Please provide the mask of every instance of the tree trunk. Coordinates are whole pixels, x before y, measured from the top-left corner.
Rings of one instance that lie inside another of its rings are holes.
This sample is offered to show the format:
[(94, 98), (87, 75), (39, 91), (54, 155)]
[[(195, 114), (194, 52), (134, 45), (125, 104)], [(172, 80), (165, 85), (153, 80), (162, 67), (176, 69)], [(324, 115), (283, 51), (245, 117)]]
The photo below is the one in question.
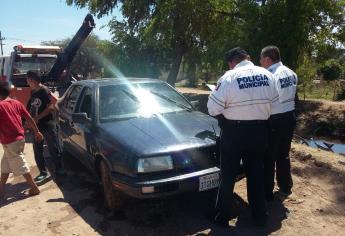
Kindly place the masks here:
[(333, 95), (333, 101), (337, 100), (336, 99), (336, 93), (337, 87), (337, 83), (338, 82), (334, 81)]
[(305, 82), (303, 82), (303, 86), (304, 96), (304, 102), (306, 99), (306, 87)]
[(170, 85), (174, 87), (176, 82), (176, 80), (179, 70), (184, 52), (182, 43), (178, 41), (175, 45), (175, 56), (172, 65), (171, 69), (168, 76), (167, 81)]

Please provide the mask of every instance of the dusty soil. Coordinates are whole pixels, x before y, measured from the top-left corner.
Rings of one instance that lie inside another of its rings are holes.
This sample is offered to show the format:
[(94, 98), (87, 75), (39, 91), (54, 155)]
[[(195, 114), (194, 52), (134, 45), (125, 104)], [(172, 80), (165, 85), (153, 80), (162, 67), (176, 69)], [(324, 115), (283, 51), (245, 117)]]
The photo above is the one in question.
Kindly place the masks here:
[[(262, 229), (255, 228), (251, 223), (248, 204), (246, 197), (246, 182), (242, 180), (236, 184), (235, 190), (238, 217), (230, 222), (227, 228), (220, 227), (208, 221), (207, 214), (213, 203), (213, 193), (186, 194), (169, 199), (161, 200), (140, 201), (128, 198), (123, 215), (104, 210), (100, 187), (95, 177), (83, 168), (80, 163), (70, 156), (64, 156), (68, 176), (58, 178), (54, 176), (40, 186), (41, 194), (33, 197), (25, 197), (21, 192), (27, 188), (22, 177), (15, 177), (11, 176), (6, 187), (7, 191), (4, 200), (0, 200), (0, 235), (10, 236), (15, 235), (345, 235), (345, 157), (335, 154), (294, 143), (291, 153), (292, 169), (294, 185), (293, 194), (287, 199), (276, 199), (268, 204), (269, 219), (266, 227)], [(33, 175), (39, 174), (35, 165), (31, 144), (27, 143), (25, 150), (26, 158), (30, 165)], [(0, 146), (0, 157), (3, 150)]]
[[(253, 227), (250, 220), (249, 209), (246, 198), (246, 188), (245, 179), (238, 182), (236, 186), (238, 217), (230, 222), (228, 228), (220, 227), (208, 221), (207, 213), (213, 203), (211, 193), (189, 194), (170, 199), (153, 201), (139, 201), (131, 199), (127, 199), (124, 216), (108, 212), (104, 210), (99, 186), (94, 177), (83, 168), (70, 156), (66, 157), (68, 176), (61, 178), (53, 177), (47, 182), (40, 186), (41, 194), (33, 197), (25, 197), (20, 193), (27, 188), (21, 177), (11, 177), (6, 187), (6, 199), (1, 201), (0, 216), (0, 235), (147, 235), (311, 235), (345, 235), (345, 165), (340, 162), (345, 160), (343, 156), (329, 153), (321, 150), (313, 149), (294, 143), (291, 154), (294, 185), (293, 194), (287, 199), (276, 199), (268, 204), (269, 218), (268, 225), (262, 229)], [(30, 164), (33, 174), (37, 174), (37, 169), (34, 164), (31, 144), (27, 144), (25, 149), (26, 157)]]

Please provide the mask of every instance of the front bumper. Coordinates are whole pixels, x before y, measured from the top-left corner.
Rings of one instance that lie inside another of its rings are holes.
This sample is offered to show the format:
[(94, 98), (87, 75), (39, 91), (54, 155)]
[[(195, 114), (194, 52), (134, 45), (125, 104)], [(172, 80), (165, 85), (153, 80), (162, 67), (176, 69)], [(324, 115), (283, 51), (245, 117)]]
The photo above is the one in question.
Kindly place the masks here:
[[(200, 177), (207, 176), (214, 174), (220, 174), (220, 169), (217, 167), (213, 167), (211, 168), (202, 170), (194, 172), (166, 178), (147, 181), (136, 182), (129, 179), (125, 181), (119, 181), (118, 178), (113, 178), (113, 187), (118, 190), (130, 196), (143, 199), (146, 198), (155, 198), (166, 197), (177, 194), (187, 192), (199, 192)], [(151, 190), (153, 186), (154, 191), (149, 193), (143, 193), (143, 188), (146, 187), (151, 188)]]

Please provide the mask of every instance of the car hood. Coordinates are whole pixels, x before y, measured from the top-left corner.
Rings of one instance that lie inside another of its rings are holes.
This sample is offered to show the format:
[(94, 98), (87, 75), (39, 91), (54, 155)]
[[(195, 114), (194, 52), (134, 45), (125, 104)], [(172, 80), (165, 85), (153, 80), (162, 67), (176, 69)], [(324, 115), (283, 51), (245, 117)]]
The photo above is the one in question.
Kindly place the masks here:
[(216, 119), (197, 111), (190, 112), (170, 113), (147, 118), (135, 118), (123, 121), (117, 121), (100, 124), (101, 132), (104, 133), (116, 143), (126, 147), (137, 155), (144, 156), (177, 151), (192, 148), (214, 145), (215, 143), (215, 131), (219, 136), (219, 130)]

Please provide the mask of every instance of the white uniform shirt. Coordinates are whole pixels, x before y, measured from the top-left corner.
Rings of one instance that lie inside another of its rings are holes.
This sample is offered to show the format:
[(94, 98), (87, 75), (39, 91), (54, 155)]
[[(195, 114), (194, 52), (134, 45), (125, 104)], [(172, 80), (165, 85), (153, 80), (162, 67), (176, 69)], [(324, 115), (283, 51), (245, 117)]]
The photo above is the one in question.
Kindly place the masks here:
[(279, 96), (279, 100), (274, 101), (272, 105), (272, 109), (271, 114), (276, 114), (283, 113), (291, 111), (295, 109), (295, 98), (297, 83), (298, 79), (296, 74), (292, 70), (285, 66), (284, 66), (282, 62), (279, 62), (274, 64), (267, 68), (274, 76), (276, 88), (278, 92)]
[(233, 120), (266, 120), (269, 118), (271, 111), (271, 104), (274, 99), (278, 99), (278, 95), (274, 85), (273, 75), (264, 68), (256, 66), (251, 62), (247, 60), (241, 62), (232, 70), (227, 71), (219, 80), (216, 89), (209, 97), (207, 105), (208, 109), (210, 115), (214, 116), (222, 114), (226, 119)]

